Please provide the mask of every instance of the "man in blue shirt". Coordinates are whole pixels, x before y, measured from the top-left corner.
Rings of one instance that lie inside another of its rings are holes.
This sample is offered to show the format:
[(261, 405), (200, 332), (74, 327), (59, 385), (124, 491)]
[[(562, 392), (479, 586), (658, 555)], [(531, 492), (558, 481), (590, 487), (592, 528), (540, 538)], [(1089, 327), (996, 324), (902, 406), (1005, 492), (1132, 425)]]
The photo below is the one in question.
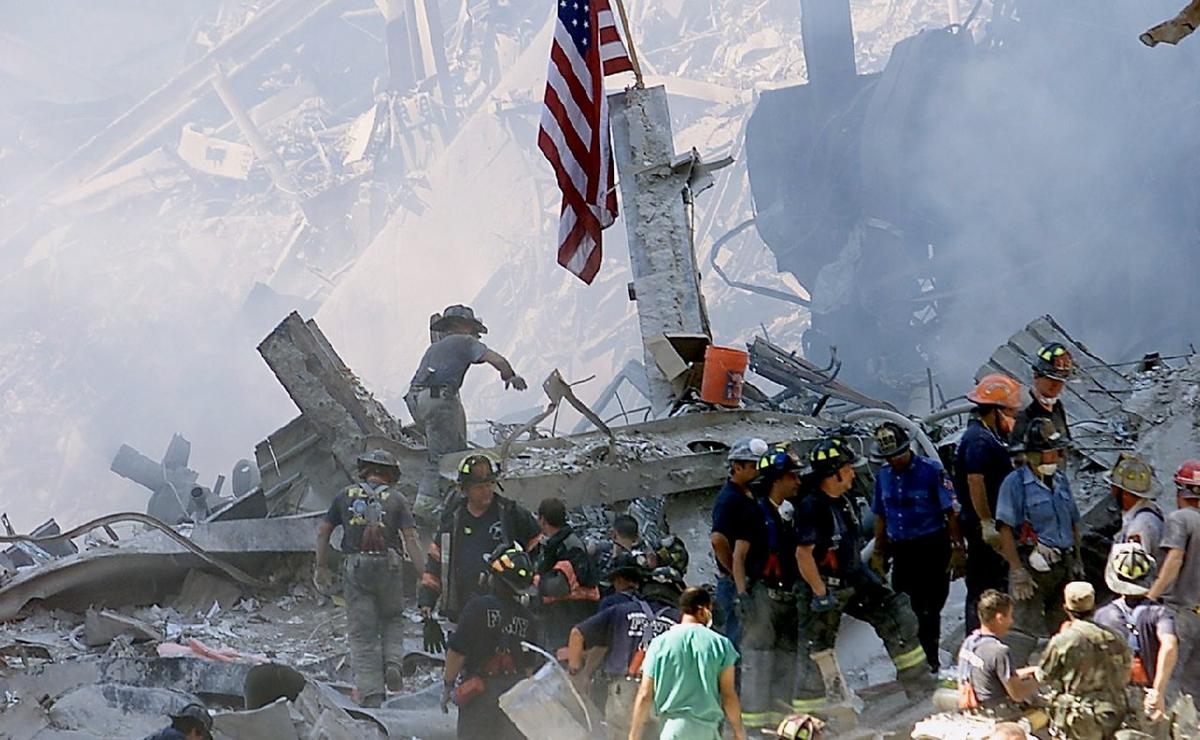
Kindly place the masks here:
[[(767, 443), (757, 438), (742, 438), (735, 442), (727, 457), (730, 468), (730, 476), (719, 492), (712, 513), (712, 527), (710, 541), (718, 570), (716, 587), (717, 629), (738, 647), (740, 643), (740, 624), (736, 609), (736, 597), (739, 591), (745, 592), (744, 560), (749, 550), (749, 540), (745, 532), (747, 523), (757, 521), (759, 510), (748, 485), (758, 476), (758, 459), (767, 452)], [(734, 572), (735, 545), (739, 539), (744, 541), (739, 556), (742, 566), (742, 583), (740, 589), (735, 581)]]
[(1082, 579), (1083, 571), (1079, 553), (1079, 512), (1066, 475), (1061, 469), (1066, 441), (1050, 419), (1034, 419), (1030, 424), (1022, 444), (1016, 450), (1025, 454), (1025, 463), (1006, 478), (1001, 486), (997, 504), (996, 517), (1001, 540), (1001, 550), (1010, 567), (1010, 590), (1015, 600), (1014, 627), (1008, 639), (1017, 663), (1024, 665), (1039, 638), (1053, 635), (1066, 617), (1062, 606), (1063, 590), (1068, 582)]
[(897, 591), (907, 594), (919, 624), (919, 636), (930, 670), (935, 671), (940, 667), (939, 656), (941, 613), (949, 593), (952, 559), (956, 578), (965, 565), (965, 547), (958, 529), (956, 505), (952, 487), (940, 463), (914, 453), (909, 435), (904, 428), (894, 422), (885, 422), (876, 429), (873, 455), (888, 462), (877, 472), (872, 509), (875, 514), (875, 547), (871, 568), (883, 577), (886, 569), (886, 557), (890, 555), (893, 561), (892, 584)]
[(984, 376), (967, 397), (975, 407), (957, 447), (954, 466), (956, 495), (960, 506), (959, 524), (967, 545), (965, 622), (967, 635), (979, 628), (978, 601), (981, 594), (989, 588), (1008, 593), (1008, 565), (996, 549), (1000, 542), (994, 515), (1001, 484), (1013, 469), (1012, 459), (1007, 445), (1016, 414), (1022, 403), (1021, 385), (1009, 376), (997, 373)]

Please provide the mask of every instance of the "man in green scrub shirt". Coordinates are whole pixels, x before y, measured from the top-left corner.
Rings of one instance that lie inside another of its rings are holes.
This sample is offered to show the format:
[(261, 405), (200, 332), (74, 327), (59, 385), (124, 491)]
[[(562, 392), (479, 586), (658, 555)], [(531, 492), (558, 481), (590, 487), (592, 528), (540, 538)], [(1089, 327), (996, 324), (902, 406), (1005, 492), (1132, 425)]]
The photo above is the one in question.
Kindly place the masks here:
[(688, 588), (680, 598), (681, 622), (650, 642), (643, 664), (641, 681), (628, 740), (641, 740), (643, 727), (652, 709), (660, 721), (660, 740), (721, 740), (720, 725), (723, 719), (729, 722), (736, 740), (746, 740), (746, 735), (741, 719), (741, 708), (735, 685), (735, 664), (739, 656), (732, 643), (725, 637), (710, 628), (713, 608), (711, 594), (700, 588)]

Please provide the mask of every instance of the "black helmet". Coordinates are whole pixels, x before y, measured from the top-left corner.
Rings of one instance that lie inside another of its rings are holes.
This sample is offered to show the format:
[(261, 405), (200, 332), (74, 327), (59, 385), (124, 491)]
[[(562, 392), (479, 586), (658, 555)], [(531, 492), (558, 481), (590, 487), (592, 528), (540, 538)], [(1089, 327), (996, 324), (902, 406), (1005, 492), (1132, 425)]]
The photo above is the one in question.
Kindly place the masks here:
[(196, 703), (189, 703), (177, 712), (173, 714), (169, 715), (173, 723), (178, 720), (189, 720), (195, 723), (202, 731), (206, 738), (212, 738), (211, 732), (213, 725), (213, 720), (207, 708), (200, 704)]
[(758, 459), (758, 471), (759, 475), (769, 480), (777, 479), (787, 473), (801, 471), (803, 467), (800, 462), (790, 451), (786, 446), (774, 446)]
[(473, 309), (467, 306), (457, 304), (446, 307), (439, 318), (431, 324), (431, 330), (440, 332), (449, 330), (454, 323), (465, 323), (471, 325), (473, 331), (479, 334), (486, 334), (488, 330), (484, 324), (475, 316)]
[(1057, 380), (1065, 381), (1069, 379), (1074, 369), (1073, 357), (1068, 349), (1059, 342), (1051, 342), (1039, 347), (1033, 366), (1035, 376), (1045, 377)]
[(872, 448), (872, 456), (878, 459), (887, 459), (901, 455), (911, 448), (911, 438), (909, 432), (900, 424), (890, 421), (885, 421), (876, 428), (874, 435), (874, 440)]
[(606, 578), (610, 580), (615, 577), (621, 577), (640, 584), (648, 577), (648, 559), (645, 553), (641, 552), (624, 551), (614, 557), (606, 574)]
[(841, 436), (832, 436), (821, 439), (810, 449), (808, 457), (808, 466), (812, 473), (823, 478), (831, 476), (847, 464), (853, 465), (858, 457)]
[(514, 592), (519, 593), (529, 588), (533, 584), (534, 571), (531, 557), (518, 545), (513, 543), (498, 546), (486, 559), (490, 575), (506, 585)]
[(394, 455), (390, 452), (381, 448), (378, 448), (367, 451), (357, 457), (357, 462), (360, 466), (367, 465), (372, 465), (380, 467), (393, 469), (398, 473), (400, 469), (399, 463)]
[[(460, 486), (465, 486), (496, 481), (500, 475), (500, 463), (488, 455), (482, 454), (467, 455), (459, 465), (457, 479)], [(484, 464), (488, 465), (486, 472), (477, 472), (476, 468)]]
[(1040, 452), (1065, 448), (1069, 444), (1064, 436), (1056, 427), (1050, 418), (1040, 417), (1031, 420), (1025, 432), (1024, 439), (1011, 448), (1011, 452)]
[(679, 598), (687, 587), (680, 572), (674, 568), (667, 566), (662, 566), (651, 571), (642, 589), (642, 593), (645, 597), (666, 604), (676, 605)]

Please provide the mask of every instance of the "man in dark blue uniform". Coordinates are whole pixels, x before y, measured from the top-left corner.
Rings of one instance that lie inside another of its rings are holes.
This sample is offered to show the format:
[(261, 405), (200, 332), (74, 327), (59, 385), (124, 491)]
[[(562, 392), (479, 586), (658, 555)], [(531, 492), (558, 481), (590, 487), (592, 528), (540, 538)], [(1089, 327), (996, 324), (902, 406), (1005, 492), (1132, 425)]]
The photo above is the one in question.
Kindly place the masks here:
[(744, 438), (736, 441), (728, 454), (730, 476), (719, 492), (713, 508), (710, 541), (718, 570), (716, 589), (717, 627), (737, 648), (740, 641), (740, 625), (736, 610), (736, 595), (746, 588), (744, 579), (739, 589), (734, 576), (734, 548), (738, 538), (746, 541), (742, 554), (743, 559), (748, 547), (743, 531), (746, 522), (755, 520), (758, 509), (748, 485), (758, 476), (758, 461), (767, 451), (767, 445), (762, 439)]
[(892, 587), (907, 595), (918, 620), (920, 640), (931, 671), (938, 671), (942, 609), (948, 597), (950, 580), (961, 576), (965, 567), (966, 549), (958, 528), (957, 509), (952, 487), (940, 462), (915, 454), (907, 430), (892, 422), (883, 422), (875, 432), (874, 456), (887, 462), (877, 473), (872, 508), (875, 515), (875, 547), (871, 567), (883, 578), (886, 571), (886, 556), (892, 559)]
[(955, 469), (955, 488), (960, 508), (959, 522), (967, 545), (965, 622), (967, 635), (979, 628), (978, 599), (988, 589), (1007, 592), (1008, 566), (998, 551), (999, 536), (994, 517), (1000, 486), (1012, 469), (1011, 455), (1007, 446), (1008, 436), (1021, 403), (1021, 387), (1017, 381), (1003, 374), (992, 374), (983, 377), (966, 398), (976, 405), (956, 450)]

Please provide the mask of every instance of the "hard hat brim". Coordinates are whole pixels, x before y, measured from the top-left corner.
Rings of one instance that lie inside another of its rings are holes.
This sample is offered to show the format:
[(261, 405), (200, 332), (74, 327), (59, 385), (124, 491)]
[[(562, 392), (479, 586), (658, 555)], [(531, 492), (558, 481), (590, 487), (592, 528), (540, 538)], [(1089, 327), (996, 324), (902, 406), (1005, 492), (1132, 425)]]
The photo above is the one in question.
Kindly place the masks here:
[(1112, 471), (1107, 471), (1102, 474), (1102, 480), (1109, 484), (1140, 498), (1149, 499), (1155, 499), (1162, 493), (1162, 484), (1155, 478), (1151, 478), (1151, 485), (1149, 490), (1142, 492), (1134, 490), (1115, 481), (1112, 475)]

